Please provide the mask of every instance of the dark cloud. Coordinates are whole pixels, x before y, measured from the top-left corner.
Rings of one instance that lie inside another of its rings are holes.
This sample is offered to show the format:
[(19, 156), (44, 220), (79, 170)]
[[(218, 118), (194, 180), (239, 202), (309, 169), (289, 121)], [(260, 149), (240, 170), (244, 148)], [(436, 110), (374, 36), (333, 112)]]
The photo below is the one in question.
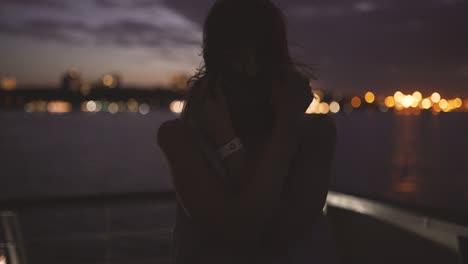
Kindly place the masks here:
[(81, 43), (83, 42), (80, 38), (74, 37), (72, 32), (84, 32), (88, 30), (88, 28), (85, 24), (78, 22), (57, 21), (51, 20), (30, 20), (20, 24), (0, 23), (0, 34), (3, 34), (13, 36), (24, 36), (44, 40), (51, 40), (59, 42), (70, 43)]
[(183, 15), (191, 21), (197, 24), (201, 25), (209, 9), (213, 4), (217, 0), (199, 0), (191, 2), (186, 0), (94, 0), (95, 4), (99, 7), (104, 8), (138, 8), (159, 7), (163, 5), (172, 9)]
[(200, 44), (197, 40), (192, 39), (188, 37), (191, 33), (188, 29), (178, 28), (173, 28), (165, 26), (159, 26), (143, 22), (126, 20), (122, 20), (111, 24), (105, 24), (92, 30), (93, 34), (98, 37), (98, 39), (105, 42), (128, 46), (135, 45), (140, 45), (150, 47), (170, 45), (189, 45)]
[(183, 29), (164, 26), (160, 26), (140, 21), (126, 20), (122, 20), (97, 26), (93, 26), (80, 22), (76, 22), (53, 20), (38, 19), (27, 21), (18, 25), (0, 23), (0, 34), (31, 37), (44, 40), (48, 40), (67, 43), (73, 43), (80, 44), (89, 41), (100, 44), (107, 44), (121, 46), (141, 46), (153, 48), (161, 47), (169, 45), (181, 46), (199, 44), (198, 41), (188, 37), (190, 32)]
[(94, 0), (95, 4), (100, 7), (107, 8), (127, 7), (128, 8), (137, 8), (152, 7), (160, 5), (162, 1), (160, 0)]
[[(180, 13), (192, 21), (200, 25), (202, 25), (205, 18), (210, 8), (216, 0), (197, 0), (195, 4), (190, 3), (186, 0), (164, 0), (164, 4)], [(241, 20), (241, 15), (240, 18)]]
[(42, 7), (61, 8), (66, 8), (67, 6), (67, 1), (55, 0), (1, 0), (0, 3), (0, 7), (5, 6), (17, 6), (38, 7)]

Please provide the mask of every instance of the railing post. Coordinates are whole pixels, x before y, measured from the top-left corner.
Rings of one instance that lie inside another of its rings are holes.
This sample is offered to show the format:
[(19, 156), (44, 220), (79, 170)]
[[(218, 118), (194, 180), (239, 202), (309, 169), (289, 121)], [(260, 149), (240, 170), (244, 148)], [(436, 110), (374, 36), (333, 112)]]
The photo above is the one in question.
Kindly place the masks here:
[(459, 250), (461, 261), (462, 264), (468, 264), (468, 238), (466, 237), (459, 236), (458, 239), (459, 246)]
[(12, 228), (12, 226), (9, 220), (13, 215), (14, 217), (13, 213), (9, 212), (2, 212), (1, 214), (0, 212), (3, 227), (4, 231), (6, 245), (6, 249), (8, 252), (9, 259), (9, 263), (14, 264), (20, 264), (16, 249), (16, 247), (14, 243), (14, 238)]

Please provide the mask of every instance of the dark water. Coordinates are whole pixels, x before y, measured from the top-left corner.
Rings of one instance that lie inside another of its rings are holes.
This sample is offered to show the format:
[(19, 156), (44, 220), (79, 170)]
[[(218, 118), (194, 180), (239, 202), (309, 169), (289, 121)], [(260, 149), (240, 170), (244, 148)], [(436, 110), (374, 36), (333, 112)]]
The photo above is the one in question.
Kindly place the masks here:
[[(18, 112), (0, 113), (0, 200), (34, 197), (63, 197), (136, 192), (158, 192), (172, 189), (167, 164), (155, 142), (156, 130), (164, 120), (174, 118), (173, 114), (156, 112), (145, 116), (134, 114), (101, 114), (89, 115), (74, 113), (64, 115), (28, 114)], [(350, 115), (334, 115), (339, 133), (332, 185), (333, 189), (415, 208), (463, 223), (468, 207), (468, 113), (412, 116), (399, 116), (389, 113), (354, 113)], [(89, 204), (77, 206), (60, 205), (43, 207), (39, 206), (19, 210), (18, 214), (30, 263), (127, 263), (137, 261), (141, 263), (168, 263), (170, 243), (170, 232), (174, 219), (174, 202), (157, 203), (153, 201), (130, 202), (99, 205)]]
[[(93, 114), (74, 113), (63, 115), (29, 114), (20, 112), (0, 113), (0, 172), (2, 184), (0, 199), (30, 197), (63, 196), (148, 191), (172, 190), (167, 164), (155, 141), (156, 132), (161, 123), (176, 116), (169, 113), (156, 112), (146, 116), (135, 114)], [(335, 115), (338, 132), (338, 140), (333, 180), (333, 188), (365, 196), (386, 199), (406, 204), (455, 212), (468, 211), (468, 113), (452, 113), (435, 116), (428, 114), (417, 116), (398, 116), (391, 113), (354, 113), (350, 115)]]
[(399, 116), (391, 114), (369, 113), (348, 116), (337, 116), (336, 119), (339, 133), (333, 187), (340, 190), (357, 194), (366, 197), (371, 197), (395, 202), (404, 205), (426, 208), (430, 210), (451, 213), (468, 213), (468, 113), (452, 113), (435, 116), (431, 114), (426, 114), (419, 116)]

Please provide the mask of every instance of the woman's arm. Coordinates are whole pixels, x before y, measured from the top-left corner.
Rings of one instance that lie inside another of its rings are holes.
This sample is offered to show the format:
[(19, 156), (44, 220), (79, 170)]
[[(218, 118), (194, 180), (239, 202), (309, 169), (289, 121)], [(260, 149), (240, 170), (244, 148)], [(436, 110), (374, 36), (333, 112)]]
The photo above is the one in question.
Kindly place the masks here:
[(301, 141), (300, 149), (294, 159), (290, 181), (287, 186), (288, 190), (288, 199), (283, 202), (275, 211), (271, 228), (275, 236), (270, 239), (278, 249), (285, 248), (285, 245), (301, 240), (308, 230), (313, 226), (317, 219), (322, 213), (329, 187), (332, 165), (335, 150), (336, 138), (337, 133), (335, 124), (332, 118), (328, 116), (310, 116), (308, 121), (304, 124), (304, 134)]
[(193, 137), (179, 120), (173, 120), (163, 124), (158, 132), (158, 143), (165, 153), (170, 165), (178, 198), (194, 222), (198, 223), (210, 235), (226, 241), (231, 241), (238, 245), (240, 241), (246, 246), (259, 241), (265, 223), (272, 215), (275, 205), (279, 202), (285, 176), (287, 175), (291, 158), (295, 150), (297, 138), (292, 130), (282, 122), (278, 122), (272, 132), (271, 136), (266, 143), (254, 170), (244, 172), (249, 174), (248, 181), (236, 196), (228, 196), (214, 171), (210, 170), (206, 161), (202, 156)]

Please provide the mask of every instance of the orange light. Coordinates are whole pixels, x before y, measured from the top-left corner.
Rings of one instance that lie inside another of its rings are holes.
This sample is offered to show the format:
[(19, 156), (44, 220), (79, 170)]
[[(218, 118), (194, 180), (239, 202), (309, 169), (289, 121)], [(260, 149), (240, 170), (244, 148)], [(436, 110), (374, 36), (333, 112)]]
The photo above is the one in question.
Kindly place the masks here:
[(463, 102), (462, 101), (460, 98), (456, 98), (455, 100), (454, 98), (454, 104), (455, 108), (459, 108), (462, 107)]
[(395, 102), (394, 97), (390, 96), (387, 96), (385, 99), (384, 103), (386, 107), (391, 108), (395, 106)]
[(72, 110), (72, 106), (69, 102), (61, 101), (52, 101), (47, 104), (47, 111), (50, 113), (67, 113), (71, 111)]
[(428, 99), (428, 98), (424, 98), (426, 99), (423, 99), (421, 105), (423, 109), (429, 109), (431, 106), (432, 105), (431, 100)]
[(447, 109), (448, 105), (448, 101), (444, 99), (441, 99), (438, 104), (439, 104), (439, 107), (443, 110)]
[(394, 94), (394, 98), (395, 102), (399, 103), (403, 100), (404, 96), (404, 94), (402, 92), (398, 91)]
[(5, 90), (14, 90), (16, 87), (17, 83), (15, 78), (3, 78), (1, 81), (1, 87)]
[(317, 114), (318, 112), (318, 108), (320, 101), (321, 100), (317, 97), (315, 97), (311, 103), (306, 111), (306, 114)]
[(375, 97), (374, 93), (370, 92), (367, 92), (365, 95), (365, 101), (370, 104), (374, 102), (375, 101)]
[(417, 91), (412, 94), (414, 95), (412, 95), (415, 100), (418, 104), (422, 99), (422, 95), (421, 92)]
[(408, 95), (404, 97), (401, 101), (402, 106), (406, 108), (408, 108), (413, 105), (415, 100), (414, 100), (413, 96), (409, 95)]
[(328, 114), (330, 110), (329, 104), (325, 102), (321, 102), (323, 103), (320, 103), (318, 109), (319, 109), (318, 111), (322, 114)]
[(359, 108), (361, 106), (362, 102), (360, 98), (356, 96), (354, 97), (353, 97), (351, 101), (351, 105), (355, 108)]
[(433, 110), (437, 113), (441, 112), (442, 109), (440, 108), (439, 104), (434, 104), (433, 106)]
[(432, 94), (431, 97), (432, 102), (437, 103), (441, 100), (441, 95), (438, 93), (436, 92)]
[(324, 98), (324, 94), (323, 91), (316, 89), (318, 90), (314, 90), (313, 92), (314, 96), (314, 98), (317, 98), (319, 102), (320, 101)]
[(103, 81), (104, 86), (112, 88), (115, 88), (116, 87), (116, 83), (115, 78), (111, 75), (105, 75), (103, 78), (102, 83)]

